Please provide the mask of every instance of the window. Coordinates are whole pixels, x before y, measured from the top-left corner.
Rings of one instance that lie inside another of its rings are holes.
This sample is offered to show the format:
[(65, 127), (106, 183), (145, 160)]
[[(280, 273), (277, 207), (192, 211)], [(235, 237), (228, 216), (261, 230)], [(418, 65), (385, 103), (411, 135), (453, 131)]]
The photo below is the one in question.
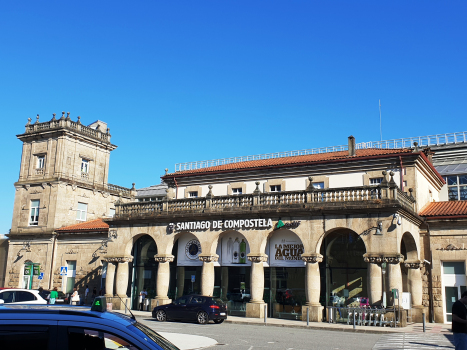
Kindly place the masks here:
[(190, 191), (189, 194), (189, 198), (197, 198), (198, 196), (198, 191)]
[(383, 177), (380, 177), (376, 178), (370, 178), (370, 185), (375, 186), (380, 185), (382, 183), (383, 179)]
[[(24, 324), (21, 325), (2, 325), (0, 332), (0, 343), (3, 349), (28, 349), (33, 348), (36, 350), (45, 350), (49, 349), (49, 339), (54, 339), (49, 332), (49, 327), (47, 326)], [(55, 344), (54, 340), (52, 343)]]
[(446, 176), (445, 180), (448, 186), (448, 196), (450, 201), (461, 200), (467, 200), (467, 174), (460, 175)]
[(87, 204), (78, 202), (77, 216), (77, 220), (86, 221), (87, 207), (88, 206)]
[(110, 217), (114, 217), (116, 212), (116, 210), (112, 208), (110, 209), (109, 210), (109, 215)]
[(24, 291), (16, 291), (15, 302), (25, 302), (32, 301), (36, 300), (36, 298), (32, 293)]
[(38, 224), (39, 212), (40, 200), (31, 200), (30, 205), (30, 216), (29, 225), (32, 226), (37, 226)]
[(89, 172), (89, 161), (85, 159), (82, 159), (81, 166), (81, 172), (84, 173), (88, 174)]
[(38, 156), (37, 159), (37, 169), (43, 169), (45, 164), (45, 156), (41, 155), (43, 156)]
[(237, 195), (242, 194), (242, 188), (232, 188), (232, 195)]
[(281, 185), (271, 185), (270, 188), (270, 192), (280, 192), (281, 190)]
[(3, 300), (5, 304), (14, 302), (14, 291), (7, 291), (0, 293), (0, 299), (2, 299)]
[(68, 327), (68, 349), (130, 349), (139, 349), (127, 341), (113, 334), (101, 331), (102, 330), (95, 330), (71, 327)]
[(315, 182), (317, 183), (312, 183), (313, 187), (316, 189), (324, 189), (324, 182)]

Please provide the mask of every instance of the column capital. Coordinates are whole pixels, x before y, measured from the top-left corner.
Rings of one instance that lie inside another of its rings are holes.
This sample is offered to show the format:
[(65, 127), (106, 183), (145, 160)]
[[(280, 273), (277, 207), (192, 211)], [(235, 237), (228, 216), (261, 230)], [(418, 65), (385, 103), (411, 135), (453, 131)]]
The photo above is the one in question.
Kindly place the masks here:
[(174, 258), (174, 256), (170, 254), (158, 254), (154, 256), (155, 261), (160, 263), (173, 262)]
[(118, 263), (125, 263), (132, 262), (133, 260), (133, 256), (107, 256), (102, 259), (102, 260), (107, 262)]
[(202, 252), (199, 256), (199, 260), (200, 260), (207, 263), (213, 262), (217, 262), (219, 258), (219, 255), (215, 254), (202, 254)]
[(323, 256), (320, 254), (316, 253), (313, 253), (309, 254), (302, 254), (301, 256), (302, 260), (308, 263), (319, 263), (323, 261)]
[(247, 253), (247, 259), (252, 262), (255, 263), (266, 262), (268, 258), (269, 257), (265, 254), (253, 254), (249, 253), (248, 255)]
[(405, 260), (404, 263), (405, 267), (411, 269), (420, 269), (424, 267), (425, 266), (425, 262), (420, 260)]
[(404, 261), (404, 257), (403, 255), (398, 253), (388, 254), (381, 254), (365, 253), (363, 256), (365, 262), (370, 263), (378, 264), (385, 263), (394, 264), (398, 264)]

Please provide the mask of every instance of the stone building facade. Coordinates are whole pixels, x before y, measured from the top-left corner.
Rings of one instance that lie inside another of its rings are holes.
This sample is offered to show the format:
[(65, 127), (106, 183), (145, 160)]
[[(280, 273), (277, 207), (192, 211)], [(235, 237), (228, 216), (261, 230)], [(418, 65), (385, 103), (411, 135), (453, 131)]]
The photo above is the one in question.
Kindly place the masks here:
[[(462, 197), (464, 175), (456, 173), (464, 159), (465, 147), (457, 144), (453, 152), (439, 146), (439, 153), (446, 153), (446, 159), (440, 157), (429, 148), (359, 148), (351, 136), (345, 150), (239, 162), (164, 173), (161, 184), (137, 190), (111, 185), (107, 182), (110, 151), (114, 150), (107, 125), (100, 120), (86, 127), (63, 113), (61, 119), (26, 124), (26, 133), (17, 136), (23, 143), (20, 179), (15, 183), (16, 193), (5, 284), (12, 287), (56, 287), (67, 292), (76, 285), (83, 294), (85, 285), (104, 290), (116, 308), (125, 308), (122, 302), (133, 308), (141, 308), (138, 293), (146, 288), (151, 305), (164, 304), (186, 293), (198, 293), (219, 297), (226, 301), (231, 315), (263, 318), (265, 312), (271, 317), (302, 319), (309, 309), (311, 321), (322, 321), (325, 306), (354, 306), (367, 301), (374, 305), (395, 305), (392, 289), (411, 294), (411, 321), (420, 321), (424, 311), (436, 322), (449, 322), (449, 301), (466, 286), (465, 218), (467, 213)], [(40, 265), (43, 281), (34, 275), (24, 276), (26, 266)], [(459, 205), (453, 207), (452, 201), (456, 192)], [(60, 267), (68, 267), (68, 271), (63, 274)], [(440, 165), (441, 175), (433, 163)]]
[[(116, 202), (131, 201), (136, 194), (136, 190), (108, 184), (109, 153), (117, 147), (110, 142), (111, 136), (105, 122), (97, 121), (88, 126), (82, 125), (79, 116), (76, 122), (63, 112), (61, 118), (56, 119), (55, 113), (50, 121), (40, 122), (38, 115), (34, 124), (29, 118), (24, 134), (16, 135), (23, 143), (19, 180), (14, 184), (16, 191), (12, 223), (9, 239), (9, 247), (5, 283), (6, 287), (51, 288), (58, 285), (61, 289), (60, 266), (67, 266), (67, 260), (76, 266), (76, 261), (84, 260), (77, 270), (70, 273), (70, 278), (98, 275), (101, 268), (101, 261), (92, 257), (93, 253), (101, 247), (107, 236), (100, 233), (89, 237), (60, 234), (58, 228), (114, 215)], [(27, 266), (39, 266), (43, 274), (41, 279)]]

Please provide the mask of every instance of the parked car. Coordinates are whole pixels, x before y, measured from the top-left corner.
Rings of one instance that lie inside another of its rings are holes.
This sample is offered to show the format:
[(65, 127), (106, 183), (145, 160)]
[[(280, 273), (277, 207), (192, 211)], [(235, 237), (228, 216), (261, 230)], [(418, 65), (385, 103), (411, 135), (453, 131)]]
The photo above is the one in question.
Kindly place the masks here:
[(123, 314), (106, 311), (106, 297), (98, 297), (91, 308), (86, 307), (63, 305), (17, 305), (3, 304), (0, 299), (0, 345), (2, 349), (32, 349), (39, 350), (62, 349), (88, 349), (157, 350), (179, 350), (176, 346), (151, 329), (132, 318)]
[(4, 304), (47, 304), (47, 301), (39, 295), (39, 291), (35, 290), (21, 289), (7, 289), (0, 291), (0, 298)]
[(222, 323), (227, 317), (227, 307), (221, 299), (207, 296), (195, 295), (187, 295), (179, 298), (170, 304), (162, 305), (154, 308), (151, 315), (159, 321), (174, 320), (182, 320), (195, 321), (201, 324), (205, 324), (212, 320), (218, 324)]

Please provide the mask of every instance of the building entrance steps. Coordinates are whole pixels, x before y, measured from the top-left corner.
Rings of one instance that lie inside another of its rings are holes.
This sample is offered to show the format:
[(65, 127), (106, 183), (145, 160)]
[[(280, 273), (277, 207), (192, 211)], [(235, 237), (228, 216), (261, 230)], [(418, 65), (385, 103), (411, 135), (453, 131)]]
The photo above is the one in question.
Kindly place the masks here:
[[(261, 325), (281, 327), (300, 328), (308, 328), (316, 330), (329, 330), (349, 332), (382, 334), (393, 333), (423, 333), (423, 323), (408, 323), (406, 327), (401, 328), (364, 326), (356, 326), (355, 330), (353, 329), (353, 325), (341, 324), (332, 324), (325, 322), (310, 322), (308, 327), (305, 321), (295, 320), (289, 320), (273, 318), (267, 318), (267, 322), (264, 324), (264, 319), (229, 316), (224, 323)], [(451, 324), (430, 323), (426, 323), (426, 333), (435, 334), (451, 334)], [(147, 311), (132, 311), (136, 317), (152, 318), (152, 313)], [(118, 312), (124, 313), (124, 310), (115, 310)]]

